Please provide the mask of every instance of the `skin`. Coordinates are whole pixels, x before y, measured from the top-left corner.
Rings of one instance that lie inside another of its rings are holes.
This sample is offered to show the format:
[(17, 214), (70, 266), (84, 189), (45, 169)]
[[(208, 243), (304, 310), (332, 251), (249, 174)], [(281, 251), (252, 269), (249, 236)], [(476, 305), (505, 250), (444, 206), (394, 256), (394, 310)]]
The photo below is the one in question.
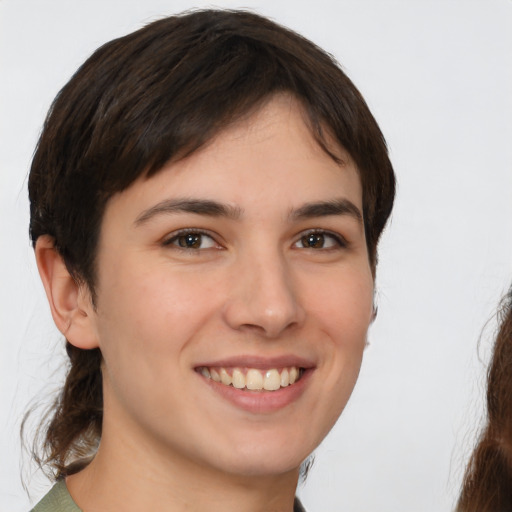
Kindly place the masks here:
[[(71, 343), (83, 348), (100, 347), (104, 358), (104, 434), (96, 457), (87, 468), (66, 480), (71, 494), (81, 509), (94, 511), (159, 509), (164, 510), (291, 511), (300, 464), (319, 444), (338, 419), (355, 385), (373, 312), (373, 283), (362, 222), (362, 189), (355, 164), (342, 148), (336, 148), (345, 163), (339, 166), (314, 142), (297, 101), (285, 95), (275, 97), (256, 113), (220, 133), (210, 144), (183, 160), (169, 164), (150, 179), (141, 179), (109, 200), (103, 220), (97, 257), (97, 304), (93, 308), (87, 288), (74, 284), (48, 237), (40, 238), (35, 251), (56, 324)], [(281, 358), (300, 358), (311, 366), (299, 394), (275, 409), (245, 409), (227, 398), (196, 370), (198, 366), (235, 357), (259, 362)], [(204, 213), (182, 211), (183, 200), (212, 201), (224, 205), (225, 214), (214, 214), (198, 202)], [(198, 244), (195, 248), (184, 249), (176, 232), (187, 228)], [(322, 203), (316, 212), (305, 210), (310, 203)], [(335, 201), (338, 208), (324, 208)]]

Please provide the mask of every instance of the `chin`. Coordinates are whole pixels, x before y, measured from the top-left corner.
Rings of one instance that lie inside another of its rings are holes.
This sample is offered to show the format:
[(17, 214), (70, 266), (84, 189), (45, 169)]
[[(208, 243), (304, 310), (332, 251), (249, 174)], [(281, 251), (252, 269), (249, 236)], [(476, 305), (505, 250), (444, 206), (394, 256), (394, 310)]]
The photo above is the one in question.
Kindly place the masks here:
[(275, 441), (277, 442), (265, 441), (263, 440), (259, 443), (254, 443), (246, 444), (233, 451), (229, 460), (224, 460), (227, 472), (243, 476), (260, 477), (280, 475), (292, 472), (298, 473), (301, 465), (306, 458), (312, 453), (314, 446), (310, 449), (312, 443), (297, 443), (300, 445), (281, 439)]

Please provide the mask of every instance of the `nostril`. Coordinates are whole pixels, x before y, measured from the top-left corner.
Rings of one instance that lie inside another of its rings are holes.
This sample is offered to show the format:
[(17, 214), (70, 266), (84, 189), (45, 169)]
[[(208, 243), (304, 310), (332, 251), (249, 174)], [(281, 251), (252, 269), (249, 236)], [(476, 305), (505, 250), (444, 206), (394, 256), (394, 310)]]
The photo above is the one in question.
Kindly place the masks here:
[(285, 332), (287, 332), (299, 324), (297, 322), (283, 323), (277, 322), (273, 324), (267, 323), (263, 325), (251, 324), (244, 324), (239, 326), (237, 330), (244, 332), (251, 333), (255, 335), (269, 339), (277, 338)]
[(246, 323), (238, 327), (238, 330), (248, 332), (253, 332), (254, 334), (265, 335), (266, 333), (265, 329), (261, 326), (259, 325)]

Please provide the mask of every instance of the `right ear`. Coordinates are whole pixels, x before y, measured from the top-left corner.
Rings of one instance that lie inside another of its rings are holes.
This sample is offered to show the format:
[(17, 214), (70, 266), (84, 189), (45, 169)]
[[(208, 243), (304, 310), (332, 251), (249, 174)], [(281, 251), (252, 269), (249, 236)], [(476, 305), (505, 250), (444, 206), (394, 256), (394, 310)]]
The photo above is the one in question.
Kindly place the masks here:
[(53, 238), (48, 235), (42, 235), (36, 240), (35, 253), (38, 270), (47, 296), (54, 322), (60, 331), (72, 345), (82, 349), (90, 349), (98, 347), (98, 341), (94, 325), (94, 309), (87, 286), (76, 282), (70, 274), (61, 256), (55, 247)]

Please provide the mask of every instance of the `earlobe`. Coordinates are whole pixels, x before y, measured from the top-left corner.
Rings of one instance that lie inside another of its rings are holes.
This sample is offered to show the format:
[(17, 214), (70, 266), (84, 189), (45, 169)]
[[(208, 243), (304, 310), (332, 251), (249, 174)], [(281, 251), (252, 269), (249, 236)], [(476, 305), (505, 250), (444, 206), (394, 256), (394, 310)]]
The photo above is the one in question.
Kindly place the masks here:
[(78, 348), (89, 349), (98, 347), (98, 342), (94, 327), (93, 316), (94, 311), (87, 287), (77, 283), (70, 274), (61, 256), (55, 248), (53, 238), (48, 235), (42, 235), (37, 240), (35, 250), (36, 261), (39, 272), (49, 303), (53, 319), (57, 327), (70, 343)]

